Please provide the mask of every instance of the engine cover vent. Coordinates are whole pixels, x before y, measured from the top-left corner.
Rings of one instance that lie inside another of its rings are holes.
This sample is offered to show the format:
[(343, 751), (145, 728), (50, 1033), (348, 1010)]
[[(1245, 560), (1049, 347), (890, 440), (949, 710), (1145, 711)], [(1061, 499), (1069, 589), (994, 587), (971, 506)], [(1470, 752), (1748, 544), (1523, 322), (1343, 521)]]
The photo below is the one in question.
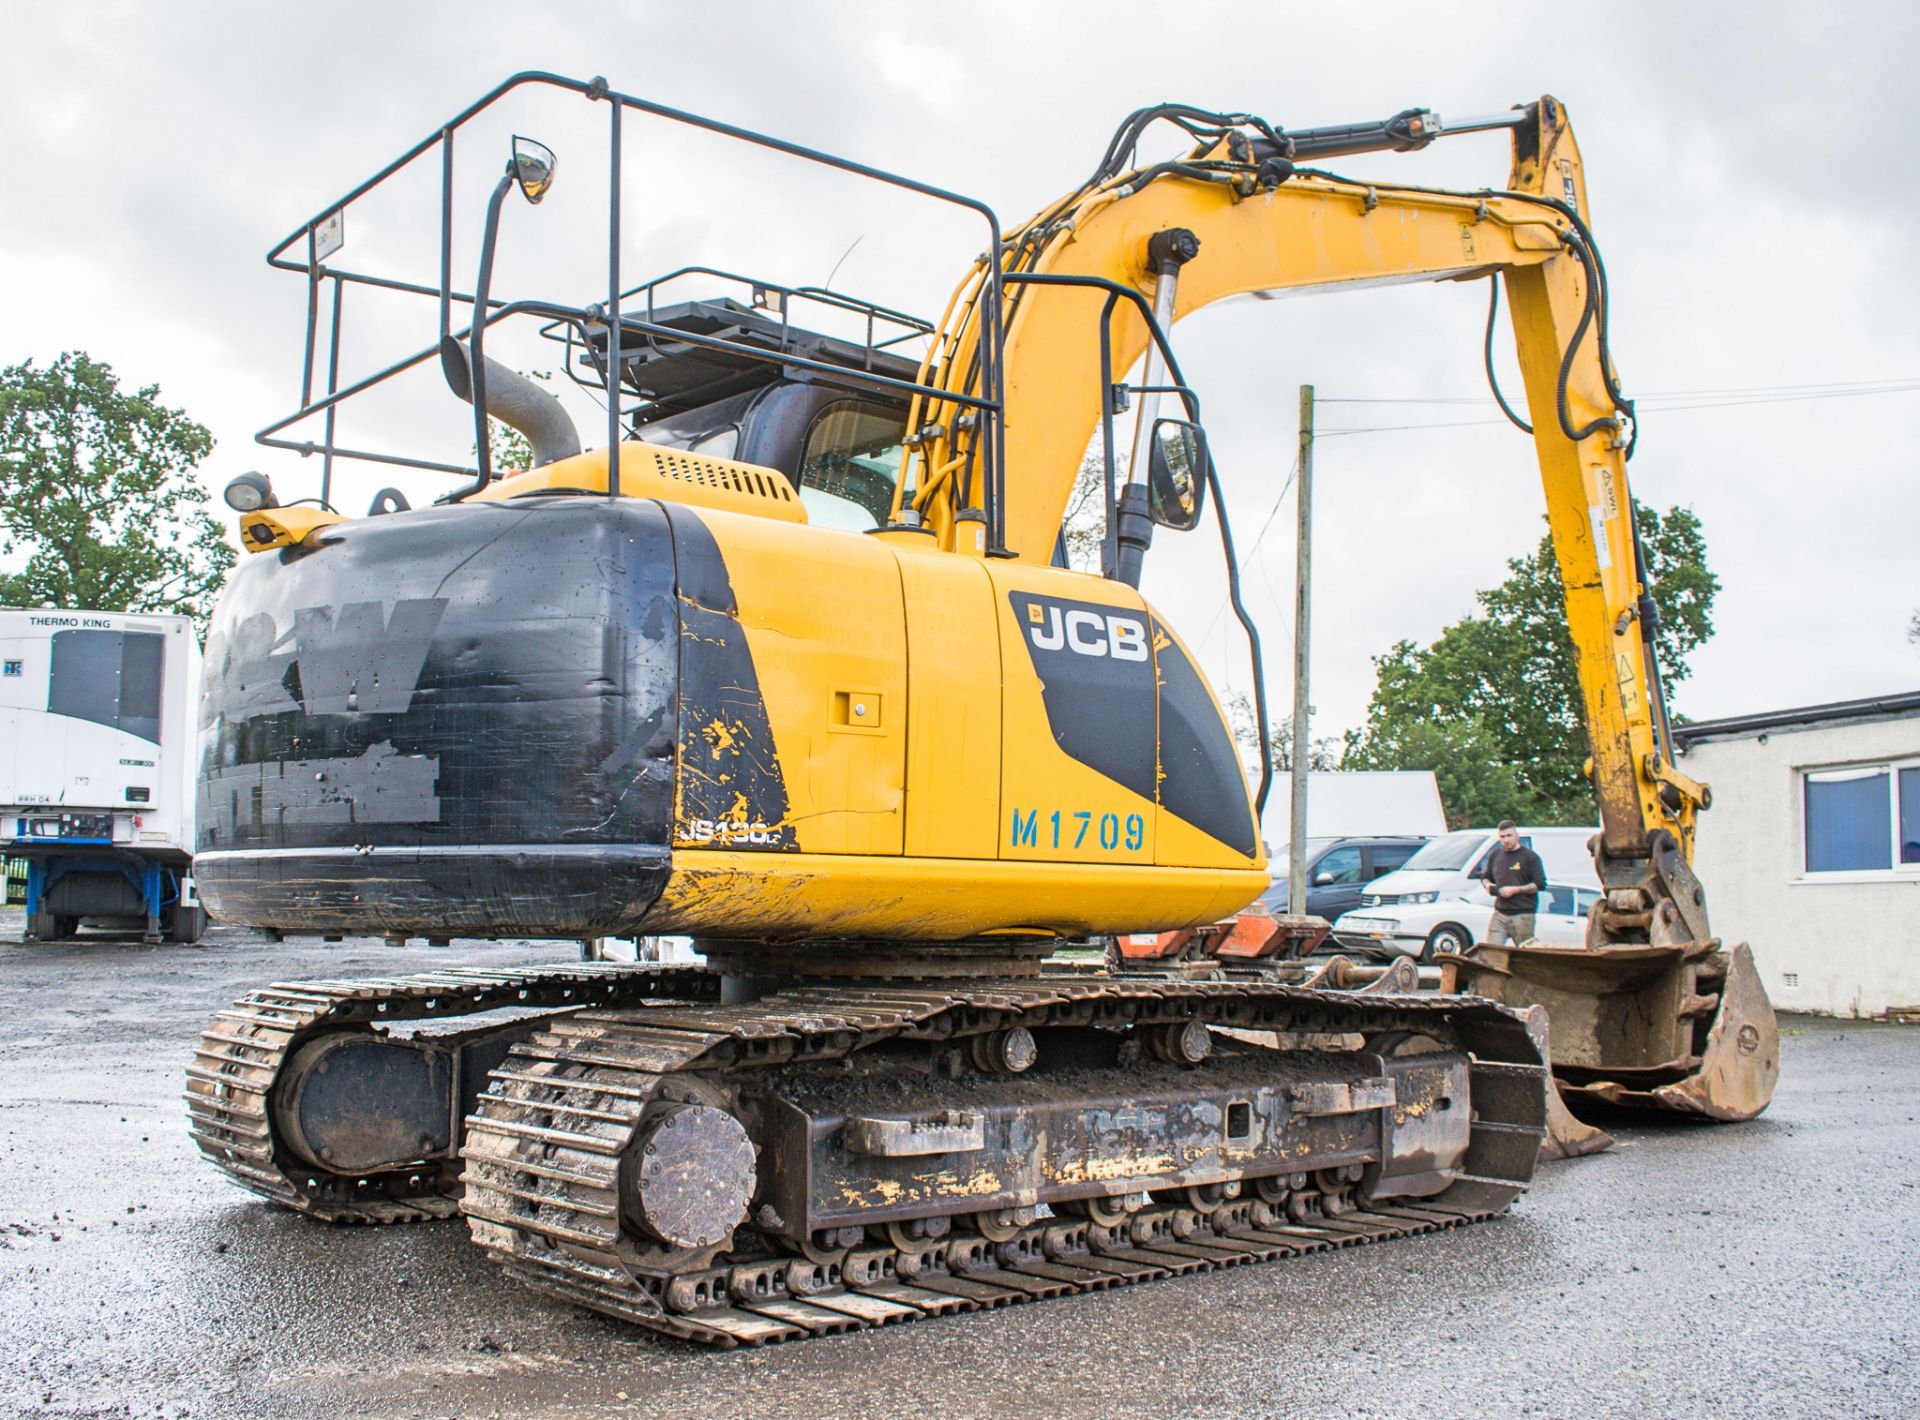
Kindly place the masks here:
[[(623, 443), (620, 449), (621, 494), (767, 517), (797, 523), (808, 522), (806, 511), (789, 479), (776, 468), (714, 457), (636, 440)], [(473, 499), (490, 501), (564, 492), (605, 493), (608, 487), (606, 450), (594, 450), (529, 471), (509, 474)]]

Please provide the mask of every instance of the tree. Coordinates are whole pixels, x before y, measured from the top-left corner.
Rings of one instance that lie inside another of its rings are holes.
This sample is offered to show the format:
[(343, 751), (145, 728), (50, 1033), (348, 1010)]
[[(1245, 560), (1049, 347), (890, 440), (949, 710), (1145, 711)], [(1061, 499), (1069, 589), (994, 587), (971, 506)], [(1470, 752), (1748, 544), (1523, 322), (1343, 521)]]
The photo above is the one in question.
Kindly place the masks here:
[(1554, 817), (1522, 780), (1516, 768), (1503, 760), (1500, 740), (1477, 717), (1448, 722), (1394, 718), (1367, 739), (1349, 731), (1341, 768), (1424, 770), (1433, 771), (1449, 827), (1459, 828), (1496, 823), (1508, 816), (1524, 823)]
[[(1292, 727), (1290, 707), (1272, 701), (1270, 692), (1268, 710), (1270, 751), (1275, 773), (1290, 772), (1292, 765)], [(1256, 755), (1259, 741), (1252, 698), (1248, 692), (1231, 691), (1225, 696), (1223, 704), (1233, 736), (1238, 743)], [(1342, 767), (1343, 741), (1339, 736), (1313, 737), (1309, 731), (1307, 768), (1311, 771), (1332, 771)]]
[[(1063, 518), (1062, 525), (1069, 565), (1076, 570), (1100, 573), (1106, 524), (1104, 461), (1098, 450), (1089, 450), (1079, 467)], [(1125, 477), (1123, 468), (1116, 475), (1117, 481)]]
[(167, 611), (193, 616), (204, 631), (212, 603), (237, 555), (219, 523), (203, 506), (208, 496), (193, 471), (214, 447), (209, 431), (180, 410), (162, 405), (156, 385), (123, 392), (109, 365), (70, 351), (42, 369), (31, 361), (0, 370), (0, 555), (23, 564), (0, 575), (0, 603), (116, 611)]
[[(1351, 768), (1422, 768), (1436, 771), (1451, 818), (1478, 824), (1508, 817), (1542, 823), (1591, 823), (1595, 812), (1592, 790), (1582, 771), (1589, 750), (1562, 585), (1549, 534), (1531, 556), (1509, 561), (1510, 576), (1500, 586), (1477, 594), (1480, 611), (1450, 626), (1427, 648), (1403, 641), (1375, 660), (1378, 678), (1364, 728), (1348, 734), (1343, 766)], [(1660, 513), (1636, 502), (1635, 514), (1661, 619), (1653, 644), (1667, 686), (1686, 679), (1688, 655), (1711, 635), (1711, 606), (1720, 583), (1707, 567), (1705, 541), (1698, 518), (1685, 507)]]

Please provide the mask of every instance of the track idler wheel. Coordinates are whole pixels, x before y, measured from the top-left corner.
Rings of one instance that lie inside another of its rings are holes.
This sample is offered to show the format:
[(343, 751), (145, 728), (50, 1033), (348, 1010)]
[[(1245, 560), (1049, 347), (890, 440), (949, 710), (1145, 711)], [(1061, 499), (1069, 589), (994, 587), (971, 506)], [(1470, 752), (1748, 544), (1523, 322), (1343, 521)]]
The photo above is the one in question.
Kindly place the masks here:
[(1026, 1027), (1018, 1025), (971, 1038), (968, 1049), (969, 1056), (976, 1067), (990, 1074), (1017, 1074), (1026, 1072), (1037, 1061), (1038, 1049), (1034, 1036)]
[(1256, 1196), (1258, 1200), (1273, 1207), (1283, 1207), (1290, 1194), (1306, 1186), (1307, 1178), (1305, 1173), (1263, 1175), (1253, 1181)]
[(1238, 1198), (1242, 1191), (1242, 1185), (1237, 1179), (1206, 1184), (1186, 1186), (1181, 1193), (1181, 1199), (1187, 1207), (1202, 1213), (1211, 1213), (1223, 1205)]
[(1295, 1188), (1286, 1200), (1287, 1215), (1296, 1224), (1312, 1223), (1316, 1218), (1334, 1218), (1353, 1211), (1355, 1189), (1364, 1172), (1364, 1166), (1355, 1164), (1315, 1171), (1312, 1177), (1312, 1187)]
[(798, 1250), (809, 1261), (823, 1266), (827, 1266), (842, 1262), (853, 1248), (865, 1241), (865, 1228), (855, 1227), (817, 1229), (808, 1239), (797, 1242)]
[(951, 1219), (942, 1214), (925, 1218), (886, 1223), (883, 1228), (886, 1241), (900, 1253), (913, 1253), (923, 1251), (932, 1243), (947, 1235), (951, 1228)]

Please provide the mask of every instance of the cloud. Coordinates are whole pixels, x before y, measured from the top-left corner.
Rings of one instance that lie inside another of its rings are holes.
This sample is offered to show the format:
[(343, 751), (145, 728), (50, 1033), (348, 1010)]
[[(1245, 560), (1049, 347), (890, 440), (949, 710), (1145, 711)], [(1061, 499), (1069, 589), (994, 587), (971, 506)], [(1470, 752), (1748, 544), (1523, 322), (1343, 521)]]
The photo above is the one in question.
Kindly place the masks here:
[[(315, 476), (315, 465), (253, 448), (251, 435), (298, 397), (304, 283), (264, 266), (267, 245), (512, 70), (545, 65), (982, 196), (1012, 221), (1085, 176), (1125, 111), (1165, 97), (1260, 112), (1291, 127), (1380, 116), (1417, 103), (1464, 115), (1554, 92), (1570, 106), (1588, 170), (1594, 221), (1614, 281), (1616, 355), (1631, 392), (1920, 376), (1920, 276), (1905, 255), (1920, 198), (1911, 151), (1896, 132), (1917, 25), (1903, 6), (1746, 9), (1617, 2), (1600, 30), (1555, 27), (1551, 14), (1442, 2), (1396, 16), (1317, 5), (1070, 5), (709, 4), (391, 6), (346, 1), (315, 10), (195, 4), (20, 8), (0, 68), (0, 121), (31, 168), (0, 212), (0, 361), (86, 348), (210, 423), (220, 440), (207, 480), (257, 465), (292, 483)], [(1913, 684), (1915, 662), (1901, 630), (1919, 598), (1909, 530), (1920, 523), (1908, 396), (1647, 413), (1634, 479), (1643, 498), (1698, 510), (1725, 590), (1681, 708), (1706, 716), (1888, 691)], [(1332, 435), (1319, 446), (1314, 639), (1319, 726), (1356, 723), (1371, 687), (1370, 657), (1401, 637), (1429, 638), (1538, 537), (1543, 500), (1527, 439), (1494, 425)], [(1414, 288), (1205, 311), (1179, 328), (1181, 358), (1202, 391), (1244, 544), (1268, 515), (1293, 458), (1296, 386), (1312, 382), (1325, 399), (1483, 397), (1479, 358), (1484, 288)], [(645, 124), (629, 140), (628, 266), (633, 276), (695, 258), (792, 282), (819, 281), (857, 239), (835, 285), (934, 315), (981, 238), (963, 222), (771, 159), (744, 160)], [(562, 152), (561, 180), (549, 205), (506, 213), (501, 275), (577, 302), (604, 284), (594, 124), (541, 108), (523, 120)], [(1224, 590), (1211, 532), (1157, 544), (1148, 584), (1224, 684), (1245, 685), (1244, 653), (1217, 613)], [(471, 433), (431, 370), (388, 400), (368, 425), (463, 459)], [(1247, 580), (1265, 622), (1276, 704), (1284, 709), (1293, 515), (1282, 505)], [(1385, 176), (1475, 186), (1505, 181), (1503, 140), (1493, 136), (1349, 164)], [(431, 173), (417, 195), (349, 225), (352, 259), (434, 251)], [(505, 116), (462, 148), (455, 270), (470, 280), (482, 201), (512, 125)], [(349, 375), (432, 338), (431, 320), (354, 295)], [(1327, 404), (1323, 429), (1432, 423), (1491, 406)], [(392, 474), (342, 470), (342, 486), (362, 500)], [(568, 395), (589, 430), (592, 401)]]

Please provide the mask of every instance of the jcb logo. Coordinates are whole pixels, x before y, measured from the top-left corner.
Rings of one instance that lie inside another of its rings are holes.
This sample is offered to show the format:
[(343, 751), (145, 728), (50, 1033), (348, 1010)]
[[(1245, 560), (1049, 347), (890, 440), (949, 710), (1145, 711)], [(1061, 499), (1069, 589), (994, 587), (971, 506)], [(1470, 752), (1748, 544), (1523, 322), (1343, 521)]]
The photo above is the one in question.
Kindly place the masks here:
[(1147, 660), (1149, 649), (1144, 622), (1135, 617), (1117, 614), (1104, 614), (1082, 609), (1063, 609), (1060, 605), (1036, 602), (1027, 603), (1028, 633), (1032, 645), (1039, 650), (1056, 651), (1064, 648), (1082, 656), (1139, 662)]

